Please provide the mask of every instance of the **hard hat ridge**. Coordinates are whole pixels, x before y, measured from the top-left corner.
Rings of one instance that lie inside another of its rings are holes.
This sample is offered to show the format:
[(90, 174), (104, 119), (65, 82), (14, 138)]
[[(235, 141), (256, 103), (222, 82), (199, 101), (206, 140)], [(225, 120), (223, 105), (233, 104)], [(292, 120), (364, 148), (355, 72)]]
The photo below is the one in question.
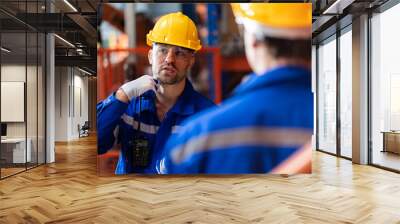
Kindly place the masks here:
[(200, 39), (199, 41), (197, 29), (193, 21), (188, 17), (180, 12), (176, 12), (174, 13), (166, 14), (159, 19), (152, 30), (150, 30), (146, 37), (147, 37), (147, 45), (152, 46), (153, 43), (161, 43), (173, 45), (191, 49), (196, 51), (201, 49)]

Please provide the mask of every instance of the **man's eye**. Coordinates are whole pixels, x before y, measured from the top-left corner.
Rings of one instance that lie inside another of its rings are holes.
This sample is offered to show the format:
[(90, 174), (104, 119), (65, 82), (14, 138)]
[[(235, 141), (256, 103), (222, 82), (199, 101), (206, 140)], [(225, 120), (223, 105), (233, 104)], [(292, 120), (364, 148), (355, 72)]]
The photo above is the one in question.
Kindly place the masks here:
[(165, 48), (160, 48), (160, 52), (164, 54), (165, 54), (169, 51)]

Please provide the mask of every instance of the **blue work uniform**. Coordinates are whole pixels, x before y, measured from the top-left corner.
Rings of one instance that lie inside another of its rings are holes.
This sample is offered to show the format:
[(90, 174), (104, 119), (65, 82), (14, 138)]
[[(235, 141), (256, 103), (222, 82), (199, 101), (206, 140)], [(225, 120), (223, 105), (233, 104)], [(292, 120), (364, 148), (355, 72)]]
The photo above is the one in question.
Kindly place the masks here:
[(267, 173), (294, 153), (311, 140), (313, 128), (313, 96), (311, 90), (311, 74), (309, 70), (301, 67), (292, 66), (288, 67), (277, 67), (259, 76), (252, 73), (247, 81), (238, 86), (235, 90), (233, 97), (226, 101), (220, 106), (206, 110), (188, 119), (183, 126), (180, 133), (170, 138), (165, 149), (166, 156), (161, 162), (161, 173), (168, 174), (192, 174), (197, 173), (220, 174)]
[[(106, 153), (110, 149), (118, 142), (121, 143), (121, 150), (115, 174), (140, 173), (153, 174), (158, 172), (156, 167), (163, 155), (162, 151), (167, 140), (170, 135), (179, 131), (179, 128), (184, 119), (206, 108), (213, 107), (214, 103), (194, 90), (190, 82), (186, 80), (185, 87), (182, 94), (172, 108), (166, 114), (164, 119), (160, 122), (157, 116), (155, 104), (155, 93), (151, 90), (147, 91), (139, 97), (133, 98), (129, 104), (120, 101), (115, 97), (115, 93), (97, 105), (98, 154)], [(138, 136), (144, 136), (148, 141), (150, 152), (149, 166), (143, 167), (133, 166), (133, 148), (132, 143)]]

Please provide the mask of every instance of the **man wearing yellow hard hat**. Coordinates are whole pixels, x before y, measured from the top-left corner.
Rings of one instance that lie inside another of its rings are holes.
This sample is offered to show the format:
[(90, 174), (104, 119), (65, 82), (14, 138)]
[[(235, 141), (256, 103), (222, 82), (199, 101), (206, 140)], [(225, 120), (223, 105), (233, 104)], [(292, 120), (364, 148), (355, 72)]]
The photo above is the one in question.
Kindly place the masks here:
[(177, 132), (182, 121), (201, 110), (213, 106), (212, 102), (195, 91), (186, 77), (194, 62), (194, 55), (201, 47), (196, 27), (192, 20), (180, 12), (163, 15), (157, 22), (154, 27), (147, 35), (147, 44), (152, 47), (148, 54), (148, 59), (152, 69), (152, 75), (144, 75), (137, 79), (124, 84), (113, 94), (97, 105), (98, 153), (101, 154), (112, 148), (117, 141), (122, 145), (120, 155), (115, 174), (138, 173), (154, 174), (159, 172), (159, 161), (163, 154), (162, 149), (169, 136)]
[(236, 88), (233, 96), (219, 107), (212, 108), (189, 120), (178, 135), (172, 137), (166, 144), (166, 156), (162, 161), (162, 173), (168, 174), (183, 173), (239, 174), (244, 173), (309, 173), (311, 166), (311, 148), (309, 144), (313, 128), (313, 97), (311, 91), (311, 28), (312, 14), (311, 4), (305, 3), (241, 3), (232, 5), (233, 12), (240, 29), (243, 33), (246, 57), (254, 73)]

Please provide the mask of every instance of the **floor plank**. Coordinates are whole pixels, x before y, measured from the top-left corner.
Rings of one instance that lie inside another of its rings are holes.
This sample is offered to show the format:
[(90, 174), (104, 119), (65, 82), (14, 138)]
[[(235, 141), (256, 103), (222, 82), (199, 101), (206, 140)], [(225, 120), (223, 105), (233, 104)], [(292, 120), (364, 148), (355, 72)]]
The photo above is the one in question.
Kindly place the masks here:
[(56, 163), (42, 166), (0, 181), (0, 223), (400, 223), (400, 175), (369, 166), (354, 165), (349, 161), (318, 152), (313, 153), (313, 175), (295, 175), (287, 177), (276, 175), (202, 176), (142, 176), (136, 175), (105, 177), (96, 176), (96, 137), (89, 137), (66, 144), (60, 143), (56, 145)]

